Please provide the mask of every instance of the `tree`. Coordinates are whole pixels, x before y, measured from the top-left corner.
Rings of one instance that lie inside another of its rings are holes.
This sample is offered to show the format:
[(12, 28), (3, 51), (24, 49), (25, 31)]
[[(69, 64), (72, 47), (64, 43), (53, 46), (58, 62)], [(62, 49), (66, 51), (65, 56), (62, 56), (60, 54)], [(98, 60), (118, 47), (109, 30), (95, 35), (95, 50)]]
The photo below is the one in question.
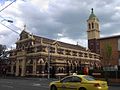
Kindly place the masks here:
[(7, 45), (4, 45), (0, 44), (0, 60), (2, 60), (6, 58), (7, 57), (6, 46)]
[(8, 53), (6, 50), (6, 45), (4, 45), (0, 44), (0, 77), (3, 73), (3, 69), (5, 74), (6, 71), (7, 63), (8, 57), (7, 59)]
[[(105, 67), (109, 68), (111, 57), (112, 59), (112, 46), (110, 44), (106, 43), (104, 47), (103, 53), (104, 51), (103, 55), (104, 55), (103, 59), (107, 62), (105, 62)], [(109, 79), (109, 74), (105, 69), (105, 78), (108, 83), (109, 83), (108, 77)]]
[(105, 54), (108, 66), (109, 66), (112, 55), (112, 46), (110, 44), (106, 44), (105, 47)]

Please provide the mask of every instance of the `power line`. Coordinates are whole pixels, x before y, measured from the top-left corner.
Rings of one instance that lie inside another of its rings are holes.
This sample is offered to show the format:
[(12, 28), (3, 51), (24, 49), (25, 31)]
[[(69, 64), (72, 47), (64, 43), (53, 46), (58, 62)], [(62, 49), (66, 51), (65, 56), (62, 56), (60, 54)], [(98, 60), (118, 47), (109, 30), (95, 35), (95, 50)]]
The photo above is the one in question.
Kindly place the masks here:
[[(18, 32), (11, 28), (0, 22), (0, 24), (4, 26), (14, 32), (18, 34), (20, 34)], [(3, 20), (6, 20), (5, 18), (0, 15), (1, 18), (3, 18)], [(9, 22), (11, 23), (11, 20), (7, 20)]]
[(0, 17), (4, 19), (5, 18), (0, 15)]
[[(8, 20), (3, 17), (0, 15), (0, 16), (2, 19), (7, 21), (8, 22), (13, 23), (13, 21), (12, 20)], [(20, 32), (22, 30), (18, 27), (12, 24), (12, 25), (18, 29), (19, 29)]]
[(15, 2), (17, 0), (12, 1), (10, 4), (9, 4), (0, 10), (0, 13), (2, 11)]
[(0, 22), (0, 24), (4, 26), (17, 34), (20, 34), (18, 32), (13, 29), (12, 29), (9, 27)]
[[(4, 26), (17, 34), (20, 34), (18, 32), (11, 28), (7, 26), (0, 22), (0, 24)], [(15, 2), (17, 0), (12, 1), (10, 4), (9, 4), (0, 10), (0, 13), (2, 11)], [(5, 21), (6, 19), (0, 15), (0, 17), (4, 19)], [(11, 20), (6, 20), (9, 22), (11, 22)], [(15, 25), (15, 27), (16, 27), (16, 26)]]

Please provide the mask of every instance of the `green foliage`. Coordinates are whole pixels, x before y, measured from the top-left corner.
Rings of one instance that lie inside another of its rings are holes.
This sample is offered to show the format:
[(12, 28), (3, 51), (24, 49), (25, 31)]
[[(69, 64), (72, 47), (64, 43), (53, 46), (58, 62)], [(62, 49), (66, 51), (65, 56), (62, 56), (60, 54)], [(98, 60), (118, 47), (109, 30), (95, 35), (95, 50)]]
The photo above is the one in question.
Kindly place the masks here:
[(109, 58), (107, 59), (110, 59), (112, 55), (112, 46), (110, 44), (106, 44), (105, 47), (105, 51), (107, 52), (105, 52), (107, 57)]
[(6, 45), (1, 45), (0, 43), (0, 60), (3, 59), (6, 55), (6, 50), (5, 52), (6, 48)]

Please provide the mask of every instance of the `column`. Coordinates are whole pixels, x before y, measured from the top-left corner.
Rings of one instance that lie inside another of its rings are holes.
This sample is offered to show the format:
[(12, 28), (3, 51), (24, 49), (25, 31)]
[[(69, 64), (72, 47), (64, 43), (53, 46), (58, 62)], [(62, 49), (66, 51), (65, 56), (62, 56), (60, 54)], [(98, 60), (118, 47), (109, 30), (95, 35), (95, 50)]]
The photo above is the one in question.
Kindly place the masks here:
[(17, 60), (16, 63), (16, 71), (15, 75), (18, 76), (19, 76), (19, 60)]
[(57, 54), (57, 45), (55, 45), (55, 54)]
[(36, 68), (37, 64), (36, 59), (33, 59), (33, 75), (36, 75)]
[(22, 68), (21, 66), (22, 69), (21, 76), (25, 76), (25, 70), (26, 72), (25, 68), (26, 70), (25, 65), (26, 59), (24, 58), (21, 63), (22, 63)]
[(90, 56), (88, 51), (87, 54), (87, 58), (91, 58), (88, 56)]
[(79, 52), (77, 52), (77, 57), (79, 57)]
[(12, 60), (11, 65), (11, 69), (10, 73), (13, 74), (14, 74), (13, 67), (14, 65)]
[(85, 57), (85, 53), (83, 51), (82, 53), (82, 57)]

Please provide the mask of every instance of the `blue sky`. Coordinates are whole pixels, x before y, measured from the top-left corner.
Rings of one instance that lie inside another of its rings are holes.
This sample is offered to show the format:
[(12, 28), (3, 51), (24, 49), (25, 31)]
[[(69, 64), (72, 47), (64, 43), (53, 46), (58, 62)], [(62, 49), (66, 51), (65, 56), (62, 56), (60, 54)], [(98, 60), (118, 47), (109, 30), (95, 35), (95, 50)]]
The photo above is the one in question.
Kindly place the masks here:
[[(23, 30), (23, 27), (25, 23), (27, 26), (27, 31), (36, 35), (49, 38), (56, 40), (62, 41), (68, 43), (77, 44), (77, 41), (80, 45), (85, 46), (87, 46), (87, 20), (91, 12), (91, 8), (94, 8), (94, 12), (99, 19), (100, 23), (101, 38), (102, 37), (104, 37), (114, 35), (120, 35), (119, 24), (120, 26), (120, 1), (118, 0), (16, 0), (16, 2), (15, 2), (3, 11), (0, 14), (2, 17), (13, 20), (15, 22), (12, 24), (4, 21), (3, 23), (13, 29), (19, 33)], [(8, 46), (9, 47), (14, 46), (15, 48), (15, 43), (19, 37), (19, 35), (15, 33), (1, 25), (0, 26), (0, 44), (4, 44)], [(10, 3), (10, 1), (6, 1), (0, 8), (1, 9)], [(1, 18), (0, 18), (1, 21), (3, 19)]]
[(9, 2), (15, 1), (17, 0), (0, 0), (0, 4), (3, 5), (6, 3), (4, 2), (11, 1)]

